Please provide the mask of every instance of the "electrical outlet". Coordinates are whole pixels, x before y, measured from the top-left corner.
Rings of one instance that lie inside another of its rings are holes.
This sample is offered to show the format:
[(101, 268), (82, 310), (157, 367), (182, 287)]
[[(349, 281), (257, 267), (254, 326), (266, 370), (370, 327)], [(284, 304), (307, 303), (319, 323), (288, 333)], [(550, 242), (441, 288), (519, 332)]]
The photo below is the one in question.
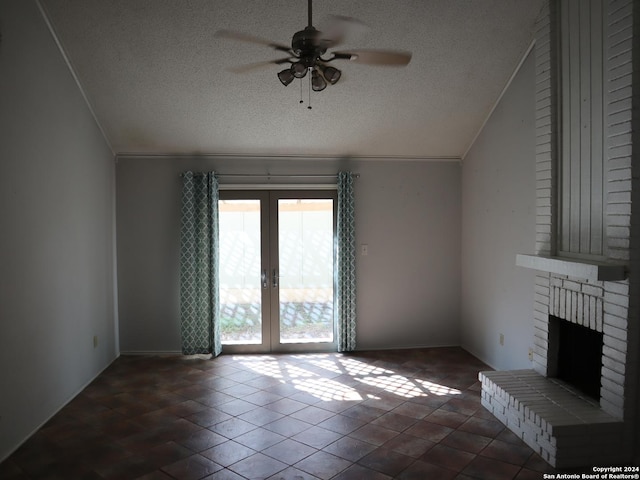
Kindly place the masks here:
[(533, 361), (533, 350), (534, 349), (530, 348), (529, 347), (528, 354), (529, 361)]
[(368, 245), (366, 244), (362, 244), (361, 247), (361, 255), (363, 256), (367, 256), (368, 254)]
[(504, 334), (500, 333), (499, 336), (499, 344), (502, 346), (504, 346)]
[(93, 344), (94, 348), (97, 348), (98, 346), (98, 336), (96, 335), (94, 335), (93, 340)]

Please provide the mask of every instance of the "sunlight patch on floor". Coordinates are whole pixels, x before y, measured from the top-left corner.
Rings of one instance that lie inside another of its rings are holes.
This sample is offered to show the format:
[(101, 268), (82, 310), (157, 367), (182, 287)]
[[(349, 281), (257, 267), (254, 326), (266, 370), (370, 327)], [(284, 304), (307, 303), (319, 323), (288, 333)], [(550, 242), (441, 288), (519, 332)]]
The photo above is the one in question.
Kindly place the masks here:
[(292, 383), (296, 388), (310, 394), (323, 401), (358, 401), (363, 400), (362, 396), (353, 388), (332, 380), (319, 377), (314, 379), (294, 380)]
[(390, 393), (406, 399), (433, 395), (438, 396), (457, 395), (462, 394), (460, 390), (419, 378), (413, 378), (401, 375), (391, 370), (350, 358), (321, 354), (322, 355), (299, 356), (309, 363), (305, 369), (305, 362), (291, 362), (279, 360), (276, 356), (240, 357), (243, 365), (258, 373), (277, 379), (284, 384), (288, 384), (323, 401), (341, 400), (354, 401), (363, 400), (363, 395), (356, 387), (342, 383), (334, 379), (328, 379), (317, 373), (318, 369), (322, 369), (331, 372), (332, 376), (339, 374), (347, 375), (364, 385), (377, 388), (382, 392)]

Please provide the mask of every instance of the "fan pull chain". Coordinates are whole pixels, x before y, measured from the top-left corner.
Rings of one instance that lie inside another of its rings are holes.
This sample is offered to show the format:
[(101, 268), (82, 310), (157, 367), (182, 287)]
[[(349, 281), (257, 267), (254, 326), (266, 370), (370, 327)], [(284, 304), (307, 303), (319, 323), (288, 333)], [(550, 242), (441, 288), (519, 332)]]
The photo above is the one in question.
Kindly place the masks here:
[(304, 103), (303, 98), (303, 81), (304, 80), (300, 79), (300, 99), (299, 103), (302, 104)]
[(312, 85), (311, 74), (308, 75), (309, 79), (308, 92), (309, 98), (308, 107), (306, 107), (310, 110), (312, 109), (311, 102), (311, 95)]

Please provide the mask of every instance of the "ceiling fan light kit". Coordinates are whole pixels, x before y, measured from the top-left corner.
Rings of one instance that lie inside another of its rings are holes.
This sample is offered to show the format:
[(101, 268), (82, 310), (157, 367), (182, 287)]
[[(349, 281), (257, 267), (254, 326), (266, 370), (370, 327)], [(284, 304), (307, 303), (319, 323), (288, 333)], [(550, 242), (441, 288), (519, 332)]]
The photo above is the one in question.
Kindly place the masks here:
[(362, 23), (354, 19), (341, 16), (331, 16), (332, 23), (327, 31), (323, 32), (315, 28), (312, 23), (312, 0), (308, 0), (308, 26), (293, 35), (291, 47), (243, 33), (226, 30), (218, 31), (215, 36), (252, 43), (260, 44), (290, 54), (287, 57), (248, 65), (231, 69), (234, 73), (242, 73), (268, 65), (278, 65), (289, 63), (289, 67), (277, 73), (278, 80), (286, 87), (296, 78), (303, 79), (310, 70), (310, 90), (317, 92), (324, 90), (328, 84), (334, 85), (341, 79), (341, 70), (327, 64), (335, 60), (348, 60), (359, 64), (382, 66), (406, 66), (410, 61), (412, 53), (404, 51), (374, 50), (359, 50), (347, 52), (330, 52), (328, 58), (323, 58), (329, 49), (341, 44), (349, 29), (356, 26), (361, 27)]

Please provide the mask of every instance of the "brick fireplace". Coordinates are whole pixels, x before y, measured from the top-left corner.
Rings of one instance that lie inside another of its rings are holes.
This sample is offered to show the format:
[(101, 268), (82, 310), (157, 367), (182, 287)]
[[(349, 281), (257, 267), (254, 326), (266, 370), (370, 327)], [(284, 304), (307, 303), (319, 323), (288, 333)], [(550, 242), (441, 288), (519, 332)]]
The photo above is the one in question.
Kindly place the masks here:
[[(536, 252), (532, 255), (517, 255), (516, 264), (536, 270), (533, 319), (534, 331), (531, 370), (481, 372), (482, 404), (553, 466), (560, 468), (631, 463), (638, 447), (638, 346), (640, 342), (638, 304), (640, 297), (637, 281), (640, 263), (637, 258), (638, 214), (632, 215), (633, 202), (640, 203), (640, 187), (637, 173), (633, 176), (633, 145), (638, 133), (638, 118), (631, 114), (639, 92), (633, 93), (633, 60), (638, 58), (638, 10), (632, 0), (605, 0), (600, 4), (602, 20), (602, 57), (603, 106), (595, 122), (602, 133), (600, 163), (600, 200), (579, 195), (580, 201), (575, 203), (572, 196), (559, 197), (568, 171), (557, 162), (560, 154), (566, 155), (560, 133), (564, 126), (559, 110), (566, 116), (565, 105), (559, 105), (559, 9), (565, 8), (560, 0), (548, 0), (536, 23)], [(601, 344), (590, 353), (584, 352), (595, 371), (595, 385), (588, 388), (561, 373), (565, 347), (579, 350), (584, 341)], [(597, 255), (563, 255), (563, 241), (567, 244), (571, 228), (576, 228), (575, 242), (599, 242), (601, 253)], [(567, 225), (570, 209), (583, 210), (584, 202), (589, 203), (589, 209), (600, 208), (601, 224), (594, 229), (594, 221)], [(573, 334), (563, 324), (575, 325), (594, 333), (568, 343), (560, 339)]]
[[(482, 390), (482, 404), (554, 467), (571, 467), (598, 464), (602, 465), (623, 463), (629, 458), (627, 428), (625, 420), (625, 385), (625, 377), (631, 369), (627, 367), (627, 339), (628, 281), (596, 281), (580, 279), (555, 273), (537, 274), (536, 283), (535, 337), (532, 369), (501, 372), (481, 372)], [(599, 377), (597, 398), (583, 391), (580, 387), (558, 378), (559, 334), (555, 318), (602, 334)]]

